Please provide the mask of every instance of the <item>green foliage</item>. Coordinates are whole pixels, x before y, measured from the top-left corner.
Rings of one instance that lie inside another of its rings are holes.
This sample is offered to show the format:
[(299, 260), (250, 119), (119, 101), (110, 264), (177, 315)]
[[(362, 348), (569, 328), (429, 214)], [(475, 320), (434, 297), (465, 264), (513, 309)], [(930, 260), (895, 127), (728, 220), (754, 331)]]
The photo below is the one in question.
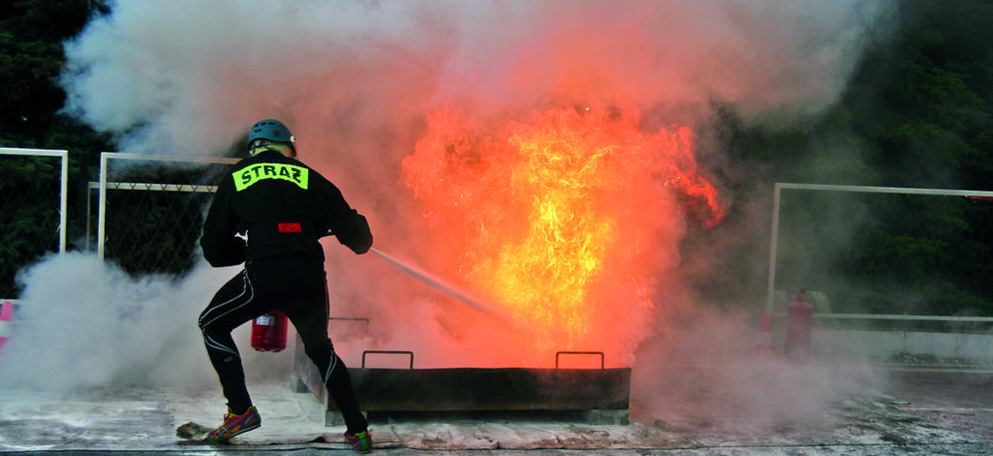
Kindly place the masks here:
[[(743, 126), (731, 106), (719, 109), (719, 138), (737, 161), (762, 164), (750, 168), (763, 174), (747, 178), (765, 181), (993, 190), (993, 45), (993, 2), (986, 0), (939, 2), (904, 0), (899, 5), (900, 32), (872, 44), (849, 84), (843, 98), (824, 117), (792, 129), (780, 130)], [(864, 208), (863, 214), (827, 212), (825, 204), (807, 201), (795, 191), (783, 203), (783, 213), (791, 217), (781, 229), (782, 240), (796, 251), (780, 254), (777, 281), (778, 287), (817, 287), (828, 293), (835, 311), (948, 315), (963, 313), (993, 316), (993, 250), (993, 204), (948, 197), (868, 197), (852, 207)], [(825, 241), (834, 236), (845, 236), (839, 246)], [(830, 230), (834, 223), (845, 227), (838, 235)]]
[[(66, 96), (57, 83), (65, 61), (61, 43), (77, 34), (92, 15), (107, 12), (106, 6), (100, 0), (11, 0), (0, 2), (0, 147), (69, 149), (71, 158), (71, 176), (70, 219), (85, 206), (84, 194), (75, 191), (91, 177), (89, 167), (97, 162), (96, 157), (101, 151), (112, 150), (107, 135), (100, 135), (76, 121), (59, 114)], [(52, 234), (57, 228), (59, 214), (51, 202), (53, 184), (57, 196), (59, 179), (54, 159), (3, 158), (0, 162), (0, 203), (4, 208), (0, 224), (3, 228), (0, 243), (0, 297), (16, 296), (14, 278), (16, 271), (46, 252), (58, 250), (57, 237)], [(70, 225), (70, 238), (79, 233), (79, 227)], [(86, 223), (81, 217), (77, 223)]]
[(867, 161), (883, 171), (882, 185), (984, 188), (992, 177), (993, 157), (989, 153), (991, 129), (993, 125), (993, 49), (986, 45), (993, 36), (993, 4), (987, 1), (966, 1), (947, 3), (909, 1), (901, 4), (906, 27), (894, 44), (887, 43), (872, 50), (863, 69), (857, 76), (843, 106), (857, 117), (852, 129), (868, 141)]
[(65, 95), (56, 82), (65, 62), (61, 41), (74, 37), (93, 13), (106, 10), (101, 1), (77, 0), (14, 0), (1, 3), (0, 9), (0, 89), (0, 145), (17, 145), (21, 147), (35, 147), (43, 142), (50, 124), (63, 104)]
[[(989, 190), (993, 187), (993, 89), (993, 50), (987, 45), (993, 37), (993, 3), (986, 1), (966, 1), (947, 3), (913, 1), (902, 4), (906, 27), (893, 48), (879, 47), (868, 58), (876, 68), (867, 67), (856, 79), (856, 85), (865, 84), (877, 93), (871, 106), (855, 98), (871, 89), (855, 90), (844, 102), (857, 119), (854, 129), (871, 146), (866, 149), (867, 162), (881, 171), (881, 185)], [(838, 257), (836, 268), (843, 278), (873, 291), (876, 296), (870, 306), (887, 313), (915, 312), (948, 316), (964, 311), (993, 315), (993, 288), (990, 284), (990, 242), (993, 238), (993, 213), (989, 206), (972, 204), (966, 199), (902, 197), (874, 210), (879, 222), (855, 238), (846, 253)], [(905, 290), (916, 289), (914, 298), (907, 299)]]
[(60, 173), (56, 171), (57, 164), (54, 159), (34, 157), (7, 157), (0, 161), (0, 195), (4, 195), (4, 210), (0, 212), (0, 256), (0, 297), (13, 297), (18, 294), (14, 278), (19, 269), (47, 252), (58, 250), (58, 237), (53, 235), (59, 224), (59, 213), (53, 203), (57, 204), (60, 184)]

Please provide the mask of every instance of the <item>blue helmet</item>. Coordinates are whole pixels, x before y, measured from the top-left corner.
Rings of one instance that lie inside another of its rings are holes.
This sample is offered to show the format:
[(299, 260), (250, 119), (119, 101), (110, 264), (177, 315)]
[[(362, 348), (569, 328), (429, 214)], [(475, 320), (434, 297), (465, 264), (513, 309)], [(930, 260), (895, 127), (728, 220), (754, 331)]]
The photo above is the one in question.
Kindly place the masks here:
[(258, 139), (264, 139), (276, 142), (288, 143), (292, 143), (296, 140), (292, 135), (289, 130), (284, 124), (277, 120), (271, 119), (266, 119), (258, 122), (252, 126), (248, 138), (249, 144)]

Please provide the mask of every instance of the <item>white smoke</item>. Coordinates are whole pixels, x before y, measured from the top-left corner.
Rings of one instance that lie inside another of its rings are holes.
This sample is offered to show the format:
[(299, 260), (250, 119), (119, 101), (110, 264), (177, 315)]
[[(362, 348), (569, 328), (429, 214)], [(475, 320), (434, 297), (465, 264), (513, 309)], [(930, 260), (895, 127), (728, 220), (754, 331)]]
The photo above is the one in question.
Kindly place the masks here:
[(68, 66), (62, 80), (69, 96), (67, 109), (99, 130), (118, 134), (123, 151), (199, 155), (218, 153), (253, 122), (267, 115), (287, 120), (306, 144), (321, 151), (339, 145), (348, 159), (404, 154), (376, 149), (372, 140), (338, 144), (331, 134), (348, 126), (369, 130), (403, 128), (392, 123), (433, 103), (472, 99), (489, 109), (532, 103), (557, 92), (585, 90), (641, 100), (643, 104), (699, 105), (717, 101), (735, 104), (753, 119), (775, 113), (778, 117), (817, 114), (837, 100), (859, 58), (866, 37), (891, 6), (891, 2), (854, 0), (781, 2), (772, 0), (670, 2), (538, 1), (396, 1), (374, 2), (295, 0), (275, 3), (258, 0), (174, 1), (135, 0), (113, 3), (110, 15), (96, 18), (67, 47)]
[[(24, 386), (53, 391), (66, 391), (80, 387), (133, 385), (150, 386), (180, 386), (189, 390), (216, 384), (217, 379), (209, 364), (197, 324), (197, 317), (218, 286), (238, 271), (232, 268), (214, 269), (202, 264), (180, 281), (164, 276), (132, 277), (114, 265), (91, 254), (67, 253), (50, 257), (22, 271), (18, 278), (25, 286), (12, 334), (0, 357), (0, 374), (4, 386)], [(253, 353), (248, 340), (249, 324), (238, 328), (235, 337), (246, 363), (246, 375), (256, 379), (267, 379), (269, 375), (252, 362), (254, 358), (271, 354)], [(286, 378), (286, 354), (278, 354), (281, 358), (275, 365), (284, 364), (281, 378)], [(269, 356), (269, 372), (275, 356)]]
[[(632, 100), (667, 117), (666, 122), (698, 123), (716, 102), (734, 105), (749, 124), (792, 125), (817, 116), (838, 100), (874, 27), (886, 22), (893, 3), (883, 0), (794, 1), (762, 0), (712, 0), (655, 2), (450, 0), (446, 1), (211, 0), (131, 0), (112, 3), (110, 15), (95, 18), (67, 47), (68, 64), (61, 81), (69, 97), (66, 109), (98, 130), (115, 134), (122, 152), (217, 156), (258, 119), (278, 118), (287, 123), (298, 138), (299, 156), (340, 186), (351, 204), (369, 217), (379, 249), (413, 259), (431, 247), (417, 244), (418, 219), (408, 194), (399, 184), (400, 163), (422, 131), (424, 112), (449, 103), (479, 114), (530, 107), (553, 96), (589, 94)], [(372, 259), (357, 260), (338, 245), (328, 249), (333, 314), (400, 322), (405, 343), (431, 345), (434, 333), (467, 331), (445, 317), (424, 289)], [(141, 303), (148, 321), (190, 322), (221, 280), (208, 271), (198, 271), (193, 277), (212, 277), (211, 285), (195, 286), (192, 278), (178, 285), (154, 284), (158, 291), (150, 294), (99, 265), (63, 270), (64, 280), (110, 287), (113, 293), (93, 296), (92, 306)], [(28, 293), (58, 294), (38, 299), (59, 304), (58, 316), (74, 346), (97, 342), (121, 351), (138, 349), (122, 358), (155, 359), (158, 347), (120, 346), (120, 340), (142, 340), (143, 332), (85, 333), (67, 322), (85, 315), (71, 288), (38, 289), (45, 271), (69, 260), (54, 259), (27, 275)], [(195, 341), (194, 328), (174, 323), (158, 328), (158, 340), (173, 340), (169, 327)], [(89, 383), (106, 380), (132, 364), (92, 372)], [(81, 363), (68, 354), (54, 354), (53, 365), (76, 367)], [(383, 327), (373, 320), (371, 339), (387, 340)], [(458, 348), (458, 337), (432, 344)]]

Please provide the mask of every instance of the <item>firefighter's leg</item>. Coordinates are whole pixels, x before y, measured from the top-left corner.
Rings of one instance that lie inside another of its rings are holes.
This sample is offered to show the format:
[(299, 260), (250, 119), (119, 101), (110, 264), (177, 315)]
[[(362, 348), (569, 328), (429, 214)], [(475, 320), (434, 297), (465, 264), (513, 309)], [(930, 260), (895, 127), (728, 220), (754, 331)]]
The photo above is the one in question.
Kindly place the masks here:
[(202, 332), (205, 345), (210, 361), (217, 373), (229, 408), (236, 414), (243, 414), (252, 404), (245, 382), (245, 375), (239, 352), (231, 334), (233, 329), (258, 315), (259, 311), (254, 303), (255, 292), (249, 273), (243, 270), (240, 274), (228, 281), (216, 294), (200, 316), (198, 325)]
[(307, 355), (312, 359), (323, 377), (324, 383), (335, 403), (341, 412), (349, 433), (353, 434), (366, 430), (368, 424), (362, 413), (353, 389), (347, 366), (334, 351), (329, 339), (325, 335), (323, 344), (315, 338), (311, 339), (310, 343), (304, 342)]
[(349, 433), (353, 435), (366, 430), (368, 423), (362, 413), (354, 392), (347, 366), (336, 354), (327, 333), (328, 312), (326, 286), (323, 277), (325, 273), (321, 270), (320, 288), (315, 288), (315, 295), (310, 296), (305, 305), (282, 308), (294, 325), (304, 345), (305, 352), (315, 364), (332, 398), (341, 412)]

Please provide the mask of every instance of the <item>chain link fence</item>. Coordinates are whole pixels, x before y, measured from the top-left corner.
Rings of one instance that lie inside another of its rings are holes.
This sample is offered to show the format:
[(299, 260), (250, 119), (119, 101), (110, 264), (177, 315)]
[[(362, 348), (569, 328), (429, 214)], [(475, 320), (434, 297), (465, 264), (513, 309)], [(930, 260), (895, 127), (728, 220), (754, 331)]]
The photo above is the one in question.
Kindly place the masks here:
[(801, 288), (806, 288), (819, 316), (839, 325), (892, 329), (916, 329), (946, 331), (988, 331), (993, 325), (993, 265), (987, 260), (993, 252), (993, 192), (981, 191), (800, 184), (776, 184), (769, 272), (767, 314), (783, 315), (787, 304)]
[(68, 173), (68, 152), (64, 150), (52, 150), (0, 148), (0, 224), (2, 231), (0, 242), (0, 302), (9, 300), (16, 301), (21, 291), (16, 282), (16, 276), (19, 270), (47, 253), (65, 251)]
[(218, 180), (236, 159), (159, 157), (132, 154), (104, 153), (101, 157), (100, 180), (89, 185), (90, 191), (87, 231), (95, 240), (98, 255), (117, 264), (124, 270), (132, 274), (163, 274), (180, 276), (191, 270), (198, 257), (197, 241), (200, 235), (207, 205), (216, 189)]

